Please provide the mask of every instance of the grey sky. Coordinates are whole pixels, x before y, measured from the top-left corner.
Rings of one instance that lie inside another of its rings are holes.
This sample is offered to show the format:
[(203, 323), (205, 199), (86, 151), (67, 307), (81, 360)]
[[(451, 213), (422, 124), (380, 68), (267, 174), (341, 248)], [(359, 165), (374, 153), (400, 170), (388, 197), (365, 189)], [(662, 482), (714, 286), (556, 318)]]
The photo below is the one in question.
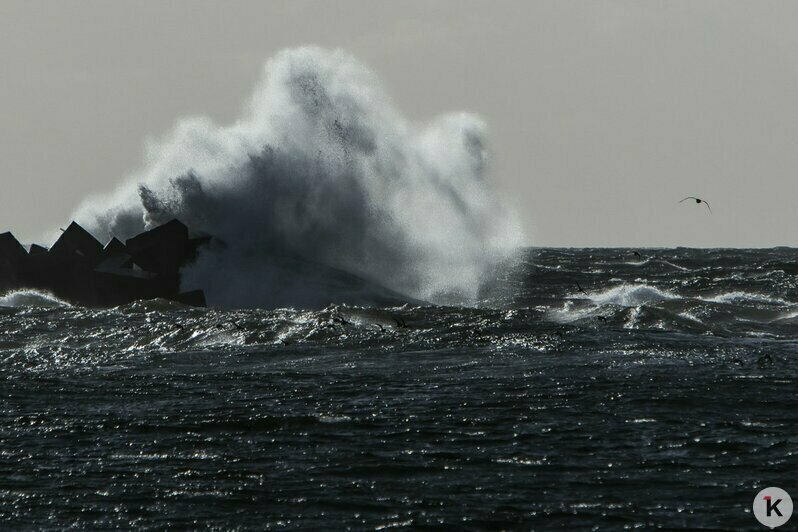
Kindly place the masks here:
[[(221, 124), (235, 120), (259, 77), (263, 63), (279, 49), (306, 44), (345, 48), (375, 70), (398, 107), (414, 120), (424, 121), (444, 112), (466, 110), (481, 115), (491, 128), (492, 178), (523, 215), (528, 242), (535, 245), (726, 246), (798, 245), (798, 211), (795, 207), (798, 127), (798, 3), (769, 1), (489, 1), (382, 2), (138, 1), (134, 2), (3, 0), (0, 4), (0, 180), (0, 225), (27, 242), (62, 224), (86, 195), (110, 191), (143, 165), (145, 141), (165, 135), (180, 117), (205, 114)], [(707, 198), (715, 212), (710, 216), (702, 205), (676, 203), (687, 194)]]

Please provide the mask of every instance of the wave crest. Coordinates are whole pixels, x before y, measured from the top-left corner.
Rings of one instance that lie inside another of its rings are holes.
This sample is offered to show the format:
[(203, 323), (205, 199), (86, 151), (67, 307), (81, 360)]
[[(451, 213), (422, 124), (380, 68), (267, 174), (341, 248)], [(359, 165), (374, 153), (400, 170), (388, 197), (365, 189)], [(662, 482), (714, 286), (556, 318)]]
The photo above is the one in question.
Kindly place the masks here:
[(662, 301), (680, 297), (668, 291), (644, 284), (623, 284), (605, 290), (588, 294), (588, 296), (596, 305), (616, 305), (624, 307), (634, 307)]
[(23, 289), (9, 292), (0, 296), (0, 307), (11, 307), (16, 308), (27, 307), (50, 308), (58, 308), (72, 306), (67, 302), (60, 299), (50, 293), (31, 289)]

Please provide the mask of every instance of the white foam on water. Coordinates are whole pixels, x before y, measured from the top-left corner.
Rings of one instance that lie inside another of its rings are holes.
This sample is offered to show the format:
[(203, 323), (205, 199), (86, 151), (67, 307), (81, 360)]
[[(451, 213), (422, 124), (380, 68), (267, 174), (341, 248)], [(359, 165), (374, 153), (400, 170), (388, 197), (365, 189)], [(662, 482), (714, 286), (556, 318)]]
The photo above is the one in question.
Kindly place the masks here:
[(624, 284), (613, 287), (600, 291), (588, 292), (587, 296), (595, 304), (600, 306), (609, 305), (616, 305), (626, 307), (635, 307), (666, 300), (679, 299), (680, 297), (674, 293), (644, 284)]
[(795, 304), (783, 299), (753, 292), (739, 291), (732, 291), (709, 297), (700, 297), (699, 299), (703, 301), (718, 303), (751, 302), (765, 303), (783, 305), (792, 305)]
[(12, 307), (16, 308), (29, 307), (52, 308), (68, 307), (72, 305), (47, 292), (30, 289), (22, 289), (9, 292), (0, 297), (0, 306), (5, 307)]

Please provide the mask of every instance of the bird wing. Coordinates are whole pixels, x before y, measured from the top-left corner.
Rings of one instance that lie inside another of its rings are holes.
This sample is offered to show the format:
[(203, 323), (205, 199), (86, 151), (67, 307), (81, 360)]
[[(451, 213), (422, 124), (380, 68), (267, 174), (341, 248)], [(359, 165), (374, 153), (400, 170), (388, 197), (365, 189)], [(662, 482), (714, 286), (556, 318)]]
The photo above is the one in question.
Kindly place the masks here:
[(711, 207), (710, 207), (709, 203), (703, 200), (701, 201), (706, 205), (709, 210), (710, 213), (712, 213)]
[(697, 200), (698, 198), (693, 197), (689, 196), (683, 199), (678, 203), (681, 203), (689, 199)]

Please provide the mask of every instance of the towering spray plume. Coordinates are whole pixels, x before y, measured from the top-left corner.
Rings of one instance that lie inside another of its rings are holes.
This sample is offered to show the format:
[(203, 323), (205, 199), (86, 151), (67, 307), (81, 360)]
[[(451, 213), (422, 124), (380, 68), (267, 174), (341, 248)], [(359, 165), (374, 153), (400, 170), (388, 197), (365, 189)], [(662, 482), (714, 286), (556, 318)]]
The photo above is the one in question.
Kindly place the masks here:
[(75, 218), (96, 234), (126, 237), (176, 217), (195, 230), (218, 236), (228, 245), (206, 251), (184, 274), (185, 284), (204, 287), (210, 304), (233, 306), (317, 305), (337, 301), (335, 281), (326, 280), (331, 267), (351, 272), (403, 294), (433, 301), (456, 294), (466, 300), (475, 296), (485, 274), (520, 241), (515, 217), (497, 200), (485, 180), (486, 158), (483, 123), (474, 116), (462, 113), (440, 117), (422, 129), (410, 123), (395, 110), (370, 71), (345, 52), (304, 48), (282, 51), (269, 61), (244, 117), (231, 126), (220, 127), (201, 117), (181, 121), (168, 139), (152, 150), (145, 172), (111, 198), (84, 203)]

